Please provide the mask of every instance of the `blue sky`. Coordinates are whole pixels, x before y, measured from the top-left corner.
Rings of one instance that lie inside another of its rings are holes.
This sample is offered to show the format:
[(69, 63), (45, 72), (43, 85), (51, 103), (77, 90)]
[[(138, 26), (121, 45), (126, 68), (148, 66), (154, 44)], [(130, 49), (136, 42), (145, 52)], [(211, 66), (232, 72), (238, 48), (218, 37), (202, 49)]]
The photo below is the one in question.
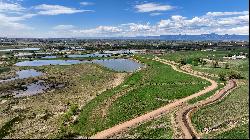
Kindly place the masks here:
[(207, 33), (230, 34), (248, 34), (249, 26), (249, 13), (248, 0), (153, 0), (144, 1), (142, 0), (84, 0), (0, 0), (0, 36), (17, 37), (92, 37), (115, 36), (144, 36), (151, 35), (174, 34), (200, 34)]

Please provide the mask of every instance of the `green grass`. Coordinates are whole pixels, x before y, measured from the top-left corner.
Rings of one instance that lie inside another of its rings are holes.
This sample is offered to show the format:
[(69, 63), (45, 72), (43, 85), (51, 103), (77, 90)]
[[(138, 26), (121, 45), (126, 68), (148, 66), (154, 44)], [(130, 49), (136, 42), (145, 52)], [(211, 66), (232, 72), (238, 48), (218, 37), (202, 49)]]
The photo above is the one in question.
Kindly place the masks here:
[(210, 52), (200, 51), (199, 50), (195, 51), (179, 51), (172, 53), (167, 53), (159, 57), (174, 61), (177, 61), (181, 59), (188, 60), (186, 61), (190, 64), (192, 64), (192, 60), (196, 58), (210, 58), (216, 60), (222, 60), (223, 57), (228, 54), (238, 54), (240, 52), (248, 53), (249, 52), (249, 48), (237, 48), (234, 50), (229, 50), (227, 51), (223, 50), (219, 50)]
[(223, 88), (221, 87), (225, 87), (223, 85), (219, 84), (217, 88), (205, 94), (198, 97), (192, 99), (188, 101), (189, 104), (193, 104), (202, 100), (204, 100), (208, 98), (214, 94), (216, 94), (214, 93), (221, 89)]
[(68, 127), (65, 126), (65, 123), (69, 122), (72, 116), (75, 115), (76, 115), (78, 109), (78, 105), (73, 103), (71, 103), (70, 106), (69, 110), (62, 116), (60, 120), (61, 122), (60, 130), (59, 134), (54, 138), (60, 139), (67, 138), (71, 138), (75, 136), (77, 134), (72, 133), (72, 130)]
[(169, 115), (165, 115), (161, 117), (142, 124), (136, 127), (131, 129), (127, 132), (126, 132), (120, 136), (118, 136), (124, 139), (172, 139), (173, 137), (173, 132), (171, 124), (170, 117)]
[(185, 59), (189, 62), (194, 59), (197, 58), (210, 58), (217, 59), (221, 58), (227, 54), (229, 53), (225, 51), (206, 52), (198, 51), (178, 51), (180, 52), (170, 53), (164, 54), (164, 55), (159, 57), (163, 58), (168, 59), (168, 60), (177, 61), (181, 59)]
[(0, 74), (4, 72), (7, 72), (11, 70), (9, 67), (0, 67)]
[(243, 78), (248, 79), (249, 77), (248, 70), (249, 72), (249, 60), (247, 59), (243, 60), (230, 60), (228, 61), (229, 67), (229, 69), (221, 68), (213, 68), (210, 66), (194, 66), (192, 67), (193, 69), (198, 71), (205, 72), (213, 74), (215, 74), (220, 75), (218, 74), (223, 73), (227, 75), (231, 73), (229, 72), (233, 72), (232, 71), (240, 73), (241, 76), (243, 76)]
[(234, 128), (230, 130), (217, 135), (212, 138), (217, 139), (249, 139), (249, 124), (245, 124)]
[(0, 139), (2, 139), (10, 133), (13, 132), (12, 127), (13, 127), (15, 123), (22, 121), (23, 118), (20, 116), (18, 116), (11, 119), (11, 120), (5, 123), (2, 127), (1, 129), (0, 127)]
[[(143, 63), (147, 64), (147, 68), (133, 74), (125, 80), (123, 84), (100, 95), (94, 99), (85, 106), (81, 112), (79, 121), (76, 125), (72, 125), (76, 132), (78, 132), (84, 136), (90, 136), (98, 132), (113, 126), (121, 122), (128, 120), (152, 110), (156, 109), (164, 105), (168, 104), (170, 100), (179, 99), (188, 96), (202, 89), (206, 86), (210, 85), (210, 83), (201, 79), (185, 74), (174, 71), (170, 66), (161, 63), (136, 56), (137, 59)], [(102, 112), (101, 109), (105, 106), (105, 102), (109, 99), (121, 93), (123, 90), (126, 94), (122, 96), (111, 102), (110, 106), (107, 107), (107, 111), (105, 116), (102, 116)], [(132, 89), (129, 91), (127, 90)]]
[[(239, 81), (242, 81), (246, 83), (240, 86), (232, 92), (225, 98), (221, 101), (214, 104), (203, 107), (193, 114), (192, 121), (195, 127), (199, 132), (203, 132), (205, 128), (212, 128), (217, 125), (221, 124), (221, 127), (227, 127), (226, 122), (230, 120), (239, 119), (245, 116), (249, 115), (249, 100), (248, 102), (249, 96), (248, 85), (249, 73), (248, 75), (249, 69), (249, 59), (241, 60), (228, 60), (227, 62), (229, 65), (229, 69), (224, 68), (223, 66), (218, 68), (214, 68), (209, 64), (196, 66), (192, 63), (194, 59), (199, 58), (208, 58), (218, 60), (223, 60), (222, 57), (228, 54), (237, 54), (240, 52), (247, 52), (250, 50), (247, 48), (243, 49), (237, 49), (229, 51), (204, 52), (198, 51), (185, 51), (181, 52), (169, 53), (158, 57), (164, 58), (169, 60), (178, 61), (182, 59), (185, 60), (189, 64), (191, 64), (194, 70), (218, 75), (223, 73), (227, 76), (229, 76), (231, 72), (235, 72), (240, 74), (244, 79)], [(245, 124), (244, 126), (237, 128), (233, 129), (230, 131), (221, 134), (215, 137), (214, 136), (213, 132), (209, 132), (205, 137), (214, 138), (249, 138), (249, 134), (247, 133), (248, 129)], [(216, 90), (214, 90), (206, 94), (188, 101), (189, 105), (205, 99), (214, 94)], [(212, 78), (220, 83), (219, 78)], [(214, 133), (218, 134), (219, 132)]]
[(206, 128), (210, 128), (219, 124), (221, 124), (228, 120), (233, 120), (239, 118), (240, 118), (246, 115), (249, 115), (249, 104), (248, 97), (249, 99), (248, 87), (249, 86), (245, 85), (238, 88), (233, 91), (226, 97), (221, 101), (214, 104), (203, 107), (193, 114), (192, 119), (192, 121), (194, 125), (199, 132), (203, 132), (205, 127)]

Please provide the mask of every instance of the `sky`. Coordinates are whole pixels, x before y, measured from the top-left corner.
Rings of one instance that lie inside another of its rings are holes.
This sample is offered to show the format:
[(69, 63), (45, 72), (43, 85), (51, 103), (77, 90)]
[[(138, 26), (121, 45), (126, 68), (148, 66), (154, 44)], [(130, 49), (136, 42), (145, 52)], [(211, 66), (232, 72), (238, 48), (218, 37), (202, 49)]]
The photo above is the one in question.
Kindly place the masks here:
[(249, 35), (249, 0), (146, 0), (148, 1), (142, 0), (0, 0), (0, 37), (33, 37), (46, 38), (63, 37), (67, 38), (76, 37), (124, 37), (147, 36), (186, 34), (207, 34), (211, 33), (224, 34), (234, 34)]

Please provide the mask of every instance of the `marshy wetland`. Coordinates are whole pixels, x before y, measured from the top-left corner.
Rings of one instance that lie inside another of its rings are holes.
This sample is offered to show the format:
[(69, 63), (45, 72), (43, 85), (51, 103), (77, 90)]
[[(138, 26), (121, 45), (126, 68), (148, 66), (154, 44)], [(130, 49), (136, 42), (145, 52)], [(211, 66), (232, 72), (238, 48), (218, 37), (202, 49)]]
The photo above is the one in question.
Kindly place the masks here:
[(7, 66), (1, 66), (0, 81), (0, 101), (1, 110), (0, 117), (1, 138), (52, 138), (58, 135), (61, 125), (68, 122), (62, 122), (63, 118), (63, 114), (69, 110), (71, 106), (76, 105), (79, 107), (83, 106), (96, 97), (104, 91), (112, 88), (118, 85), (131, 73), (143, 67), (143, 65), (130, 59), (122, 59), (96, 60), (89, 61), (85, 60), (59, 60), (61, 59), (53, 60), (36, 60), (30, 61), (28, 60), (18, 61)]

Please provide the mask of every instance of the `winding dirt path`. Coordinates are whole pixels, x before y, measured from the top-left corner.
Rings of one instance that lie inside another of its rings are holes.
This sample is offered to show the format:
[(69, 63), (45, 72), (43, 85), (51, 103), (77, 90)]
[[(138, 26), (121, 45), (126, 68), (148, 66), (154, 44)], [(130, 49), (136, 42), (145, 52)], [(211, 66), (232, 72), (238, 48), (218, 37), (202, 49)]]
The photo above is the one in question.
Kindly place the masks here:
[(99, 132), (91, 137), (89, 138), (92, 139), (104, 139), (120, 132), (133, 126), (143, 122), (146, 121), (153, 119), (153, 118), (166, 113), (170, 111), (172, 109), (180, 105), (189, 100), (204, 94), (217, 88), (218, 86), (216, 82), (212, 80), (205, 77), (189, 73), (183, 71), (178, 69), (173, 62), (168, 61), (157, 57), (156, 57), (152, 60), (158, 61), (171, 66), (174, 70), (180, 72), (184, 73), (197, 77), (201, 78), (210, 82), (211, 82), (211, 85), (196, 93), (184, 98), (177, 100), (174, 102), (155, 110), (143, 115), (128, 121), (122, 123), (110, 128), (103, 131)]
[(221, 90), (209, 98), (201, 101), (195, 104), (187, 106), (183, 108), (179, 111), (177, 113), (177, 118), (176, 118), (182, 131), (184, 136), (182, 137), (185, 139), (199, 139), (200, 137), (200, 135), (195, 131), (194, 127), (191, 122), (191, 114), (195, 112), (198, 108), (211, 104), (215, 103), (219, 101), (228, 95), (237, 85), (235, 81), (236, 80), (229, 80), (227, 85)]

